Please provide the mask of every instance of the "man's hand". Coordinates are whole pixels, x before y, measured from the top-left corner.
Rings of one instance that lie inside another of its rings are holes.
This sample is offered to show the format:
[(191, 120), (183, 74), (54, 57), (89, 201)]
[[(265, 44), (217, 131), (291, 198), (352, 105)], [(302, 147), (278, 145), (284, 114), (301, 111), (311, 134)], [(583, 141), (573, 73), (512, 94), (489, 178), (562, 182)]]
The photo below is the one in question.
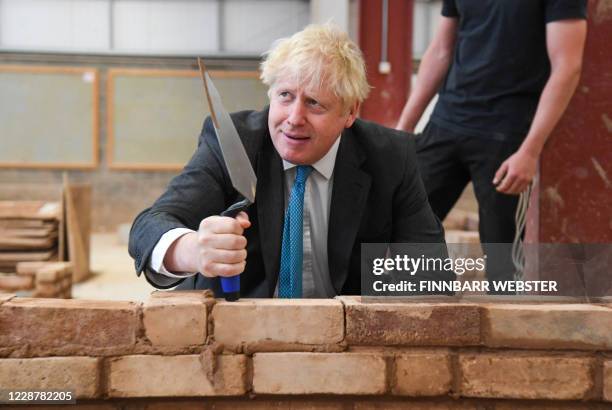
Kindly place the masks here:
[(504, 162), (496, 173), (493, 182), (497, 187), (497, 191), (508, 194), (518, 194), (526, 188), (533, 178), (536, 172), (538, 158), (547, 139), (562, 115), (570, 100), (578, 83), (582, 65), (582, 58), (587, 29), (585, 20), (579, 19), (550, 22), (546, 26), (546, 33), (547, 51), (551, 64), (551, 74), (541, 95), (531, 127), (520, 149)]
[(201, 221), (198, 231), (185, 234), (171, 244), (164, 257), (163, 264), (166, 269), (173, 273), (190, 273), (199, 272), (209, 277), (222, 276), (233, 276), (243, 272), (246, 264), (246, 238), (242, 235), (245, 229), (251, 226), (247, 213), (242, 212), (235, 218), (212, 216)]
[(243, 234), (244, 230), (251, 226), (248, 216), (245, 212), (240, 212), (236, 218), (217, 216), (208, 217), (201, 221), (197, 235), (197, 270), (205, 276), (210, 277), (222, 276), (227, 277), (238, 275), (245, 270), (247, 253), (246, 249), (247, 241)]
[(520, 149), (503, 162), (497, 171), (493, 180), (493, 184), (497, 186), (497, 191), (506, 194), (517, 195), (524, 191), (532, 180), (536, 173), (538, 157), (525, 152)]

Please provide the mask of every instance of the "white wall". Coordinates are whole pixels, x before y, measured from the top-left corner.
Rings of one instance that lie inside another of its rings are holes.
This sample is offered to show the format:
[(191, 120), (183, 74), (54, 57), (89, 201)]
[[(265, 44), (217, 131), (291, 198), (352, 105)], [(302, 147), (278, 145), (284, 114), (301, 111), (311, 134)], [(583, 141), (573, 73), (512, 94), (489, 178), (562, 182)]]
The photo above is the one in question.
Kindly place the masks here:
[(424, 53), (434, 34), (439, 21), (442, 4), (442, 0), (415, 0), (414, 4), (413, 27), (413, 58), (420, 59)]
[[(290, 35), (311, 22), (323, 23), (333, 21), (348, 32), (354, 40), (358, 41), (359, 3), (366, 0), (79, 0), (0, 0), (0, 50), (21, 50), (147, 54), (232, 54), (257, 56), (267, 49), (275, 39)], [(439, 18), (442, 0), (415, 0), (414, 19), (413, 54), (416, 59), (421, 57), (434, 34)]]
[(213, 0), (205, 1), (175, 0), (171, 2), (165, 1), (122, 0), (113, 2), (112, 8), (113, 18), (113, 49), (117, 51), (130, 52), (144, 52), (171, 53), (176, 51), (185, 52), (214, 52), (218, 50), (219, 41), (218, 16), (219, 3)]
[[(0, 0), (0, 50), (59, 51), (90, 53), (162, 54), (172, 55), (205, 53), (209, 55), (228, 54), (257, 56), (269, 48), (274, 39), (290, 35), (301, 29), (311, 21), (309, 0)], [(338, 4), (343, 4), (345, 0), (338, 0)], [(320, 7), (327, 10), (327, 6)]]
[(4, 48), (29, 50), (33, 49), (54, 50), (78, 50), (85, 49), (91, 51), (107, 50), (109, 46), (109, 23), (108, 0), (0, 0), (0, 45)]
[(336, 24), (345, 31), (349, 32), (350, 12), (350, 0), (311, 0), (311, 14), (313, 23), (325, 23), (330, 21)]
[(259, 54), (269, 48), (274, 40), (288, 36), (300, 30), (310, 22), (311, 16), (309, 4), (305, 1), (267, 0), (226, 0), (224, 7), (223, 32), (223, 49), (243, 53)]

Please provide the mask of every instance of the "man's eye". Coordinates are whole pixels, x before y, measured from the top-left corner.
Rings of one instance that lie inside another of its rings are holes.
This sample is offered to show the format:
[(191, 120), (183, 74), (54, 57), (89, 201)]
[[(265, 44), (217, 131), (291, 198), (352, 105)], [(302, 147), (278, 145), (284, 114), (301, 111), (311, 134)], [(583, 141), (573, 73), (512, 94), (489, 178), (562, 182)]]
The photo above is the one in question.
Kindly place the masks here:
[(308, 101), (307, 99), (307, 103), (312, 106), (316, 106), (314, 107), (320, 106), (319, 102), (313, 99), (309, 99)]
[(290, 96), (289, 92), (285, 91), (283, 91), (279, 93), (279, 96), (282, 98), (288, 98)]

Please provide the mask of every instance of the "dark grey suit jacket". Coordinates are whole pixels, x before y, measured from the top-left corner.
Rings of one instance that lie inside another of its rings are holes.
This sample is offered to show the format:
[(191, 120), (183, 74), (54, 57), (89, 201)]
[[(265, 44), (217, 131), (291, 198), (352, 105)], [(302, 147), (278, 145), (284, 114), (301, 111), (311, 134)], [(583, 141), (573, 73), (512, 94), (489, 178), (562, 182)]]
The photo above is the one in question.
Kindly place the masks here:
[[(334, 169), (334, 176), (328, 228), (328, 257), (331, 280), (338, 294), (360, 294), (360, 247), (362, 243), (416, 242), (421, 243), (444, 243), (443, 228), (429, 206), (426, 193), (418, 172), (413, 138), (407, 134), (358, 119), (351, 127), (343, 132)], [(147, 267), (154, 247), (164, 233), (174, 228), (186, 227), (197, 231), (201, 220), (212, 215), (218, 215), (237, 200), (238, 194), (233, 188), (227, 172), (211, 121), (207, 117), (200, 136), (197, 150), (182, 172), (171, 181), (166, 191), (152, 206), (138, 215), (130, 231), (129, 252), (134, 259), (137, 274), (144, 272), (148, 281), (158, 288), (170, 288), (180, 283), (180, 289), (196, 289), (211, 288), (220, 297), (219, 281), (199, 275), (183, 280), (170, 278), (148, 271)], [(268, 109), (260, 112), (242, 111), (231, 115), (258, 178), (255, 204), (249, 208), (248, 213), (252, 226), (244, 232), (248, 242), (246, 268), (241, 277), (241, 296), (246, 297), (272, 297), (278, 277), (284, 210), (284, 176), (282, 162), (272, 143), (267, 124)]]

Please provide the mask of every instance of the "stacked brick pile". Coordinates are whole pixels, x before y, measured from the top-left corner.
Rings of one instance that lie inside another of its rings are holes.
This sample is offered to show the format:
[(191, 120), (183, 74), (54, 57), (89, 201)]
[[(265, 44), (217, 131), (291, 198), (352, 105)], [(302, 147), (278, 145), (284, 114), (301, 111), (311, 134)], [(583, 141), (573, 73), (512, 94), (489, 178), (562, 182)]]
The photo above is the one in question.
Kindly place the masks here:
[(245, 300), (235, 303), (215, 301), (201, 292), (173, 293), (158, 293), (145, 303), (15, 298), (0, 298), (0, 387), (17, 390), (70, 389), (79, 397), (75, 408), (102, 409), (245, 409), (258, 408), (327, 409), (500, 410), (523, 409), (591, 410), (612, 408), (612, 305), (432, 303), (366, 304), (351, 296), (328, 300)]
[(29, 278), (33, 284), (34, 290), (32, 296), (44, 298), (71, 298), (72, 286), (72, 264), (69, 262), (19, 262), (16, 269), (19, 276)]
[(16, 265), (23, 261), (47, 261), (58, 260), (58, 228), (61, 215), (61, 204), (57, 202), (33, 201), (0, 201), (0, 289), (12, 291), (28, 289), (34, 285), (30, 277), (16, 275)]
[(73, 265), (69, 262), (19, 262), (16, 266), (16, 273), (10, 274), (4, 274), (0, 276), (0, 290), (8, 291), (29, 291), (32, 297), (51, 298), (71, 298), (72, 288)]
[(0, 272), (0, 292), (8, 292), (23, 291), (32, 290), (35, 285), (35, 279), (34, 275), (20, 275), (16, 273), (12, 273)]

